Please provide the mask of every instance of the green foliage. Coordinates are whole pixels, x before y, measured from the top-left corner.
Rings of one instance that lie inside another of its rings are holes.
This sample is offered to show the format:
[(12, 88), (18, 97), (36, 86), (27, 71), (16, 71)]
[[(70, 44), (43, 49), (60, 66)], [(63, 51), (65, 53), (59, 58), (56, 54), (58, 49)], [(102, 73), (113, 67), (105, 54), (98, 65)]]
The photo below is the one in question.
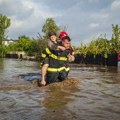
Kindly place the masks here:
[(3, 45), (0, 45), (0, 58), (4, 57), (7, 52), (7, 47)]
[(85, 58), (86, 56), (88, 51), (88, 47), (82, 43), (81, 42), (81, 46), (79, 50), (80, 50), (80, 54), (81, 52), (84, 56)]
[(43, 51), (47, 46), (47, 39), (40, 37), (36, 38), (38, 39), (34, 39), (35, 51), (37, 59), (38, 58), (42, 57), (41, 56), (41, 54)]
[(99, 52), (98, 46), (99, 47), (97, 44), (97, 40), (92, 40), (90, 44), (88, 46), (88, 52), (94, 54), (94, 57), (96, 57), (96, 56)]
[(99, 38), (97, 42), (99, 52), (98, 53), (103, 55), (105, 59), (106, 58), (107, 58), (109, 53), (111, 53), (111, 46), (109, 41), (105, 38)]
[[(49, 38), (48, 36), (49, 32), (53, 30), (57, 32), (57, 34), (60, 30), (60, 27), (57, 26), (53, 18), (47, 18), (42, 28), (42, 32), (44, 33), (44, 36), (37, 36), (37, 38), (30, 39), (29, 37), (23, 36), (18, 37), (18, 41), (16, 42), (11, 43), (9, 46), (2, 46), (2, 41), (4, 40), (5, 36), (5, 31), (10, 25), (10, 19), (9, 19), (5, 16), (0, 16), (0, 56), (3, 57), (7, 51), (23, 51), (27, 53), (29, 55), (35, 55), (38, 59), (41, 55), (42, 51), (46, 48), (48, 39)], [(93, 54), (95, 58), (97, 54), (102, 54), (106, 59), (108, 56), (108, 54), (115, 52), (116, 52), (120, 51), (120, 29), (118, 25), (112, 25), (112, 29), (113, 33), (111, 39), (112, 40), (109, 40), (104, 37), (99, 37), (93, 40), (88, 44), (85, 44), (81, 43), (79, 47), (75, 47), (75, 50), (76, 52), (84, 55), (85, 58), (87, 54)]]
[(47, 38), (48, 38), (48, 36), (49, 32), (54, 30), (54, 32), (55, 30), (57, 34), (60, 30), (60, 29), (56, 24), (53, 18), (47, 18), (42, 28), (42, 32), (44, 32), (44, 37)]
[(81, 44), (79, 48), (76, 48), (76, 50), (79, 54), (80, 53), (84, 55), (85, 58), (86, 56), (86, 54), (93, 54), (95, 58), (97, 54), (100, 54), (104, 56), (104, 58), (107, 58), (109, 53), (110, 55), (111, 53), (120, 51), (120, 30), (118, 26), (119, 25), (112, 25), (113, 34), (111, 40), (107, 40), (107, 39), (102, 37), (98, 37), (97, 39), (91, 41), (90, 43), (86, 45), (82, 43)]
[(29, 37), (23, 36), (18, 37), (18, 41), (10, 44), (8, 47), (8, 51), (23, 51), (27, 53), (29, 55), (36, 55), (36, 57), (40, 57), (43, 50), (46, 48), (48, 39), (48, 33), (53, 30), (57, 32), (61, 31), (60, 30), (60, 28), (56, 25), (55, 21), (51, 18), (48, 18), (43, 26), (42, 31), (43, 33), (44, 31), (44, 35), (43, 37), (38, 34), (39, 36), (36, 37), (38, 38), (33, 38), (33, 39), (32, 41)]
[(119, 51), (120, 51), (120, 29), (118, 25), (112, 25), (112, 30), (113, 32), (111, 40), (112, 51), (116, 52)]
[(9, 51), (24, 51), (28, 54), (32, 54), (34, 51), (34, 43), (28, 36), (27, 38), (24, 34), (24, 36), (20, 36), (18, 39), (18, 41), (11, 43), (8, 47)]
[(0, 14), (0, 45), (2, 45), (2, 42), (5, 38), (6, 29), (10, 26), (10, 19), (5, 16)]
[(18, 39), (18, 41), (11, 43), (8, 47), (8, 51), (22, 51), (26, 52), (27, 55), (35, 55), (37, 58), (40, 57), (43, 50), (43, 48), (44, 50), (47, 44), (47, 40), (43, 38), (39, 37), (36, 39), (31, 39), (28, 37), (24, 36), (20, 36)]
[(20, 36), (18, 40), (19, 47), (18, 48), (19, 51), (25, 51), (26, 52), (31, 51), (32, 48), (33, 50), (32, 43), (33, 43), (31, 39), (28, 37), (24, 36)]

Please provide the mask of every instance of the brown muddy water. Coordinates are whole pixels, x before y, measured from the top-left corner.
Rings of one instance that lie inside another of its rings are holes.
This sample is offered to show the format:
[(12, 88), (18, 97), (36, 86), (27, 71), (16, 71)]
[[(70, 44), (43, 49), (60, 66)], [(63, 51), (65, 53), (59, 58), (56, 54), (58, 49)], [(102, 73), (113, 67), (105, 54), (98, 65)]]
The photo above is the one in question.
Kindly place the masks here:
[(0, 59), (0, 120), (89, 120), (120, 120), (120, 67), (116, 68), (117, 67), (111, 67), (89, 66), (72, 66), (71, 71), (69, 75), (70, 80), (59, 83), (52, 84), (48, 86), (42, 87), (38, 87), (34, 85), (29, 81), (22, 79), (21, 75), (26, 75), (37, 74), (40, 72), (39, 67), (39, 63), (30, 61), (22, 61), (14, 59)]

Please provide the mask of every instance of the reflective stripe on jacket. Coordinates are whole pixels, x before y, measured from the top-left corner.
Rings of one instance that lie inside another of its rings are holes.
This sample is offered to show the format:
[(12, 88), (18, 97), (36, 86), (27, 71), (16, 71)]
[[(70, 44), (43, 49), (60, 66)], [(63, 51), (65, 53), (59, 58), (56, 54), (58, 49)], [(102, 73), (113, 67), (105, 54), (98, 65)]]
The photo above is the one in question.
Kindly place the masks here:
[(70, 52), (69, 50), (61, 51), (55, 51), (51, 50), (48, 48), (47, 47), (43, 53), (42, 54), (43, 59), (44, 58), (48, 57), (49, 61), (49, 66), (47, 71), (50, 72), (59, 72), (63, 70), (65, 70), (67, 72), (71, 69), (69, 67), (65, 67), (67, 62), (68, 62), (68, 56)]
[(48, 67), (48, 70), (46, 71), (51, 72), (59, 72), (65, 70), (67, 73), (70, 69), (70, 67), (65, 68), (67, 67), (65, 67), (55, 68)]
[(46, 58), (48, 56), (54, 59), (63, 61), (67, 61), (69, 59), (67, 57), (59, 56), (58, 56), (52, 53), (49, 49), (50, 48), (46, 48), (44, 52), (43, 54), (42, 52), (42, 58)]

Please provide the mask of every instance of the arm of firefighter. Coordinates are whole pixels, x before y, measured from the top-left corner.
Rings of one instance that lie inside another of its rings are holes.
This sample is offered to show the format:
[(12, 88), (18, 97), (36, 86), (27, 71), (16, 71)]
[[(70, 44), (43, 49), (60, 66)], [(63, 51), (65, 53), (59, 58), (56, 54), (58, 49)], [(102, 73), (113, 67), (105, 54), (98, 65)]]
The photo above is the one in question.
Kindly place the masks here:
[(58, 45), (50, 41), (48, 41), (48, 48), (50, 48), (52, 50), (58, 50)]
[(63, 51), (66, 50), (65, 47), (61, 46), (50, 41), (48, 41), (48, 47), (52, 50), (56, 50), (54, 51), (61, 50)]

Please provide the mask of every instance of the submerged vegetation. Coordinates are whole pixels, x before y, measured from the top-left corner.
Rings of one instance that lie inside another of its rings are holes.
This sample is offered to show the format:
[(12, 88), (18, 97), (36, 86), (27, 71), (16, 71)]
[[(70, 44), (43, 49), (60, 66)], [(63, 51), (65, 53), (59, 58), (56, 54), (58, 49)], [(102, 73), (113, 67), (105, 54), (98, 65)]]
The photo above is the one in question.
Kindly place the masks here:
[[(38, 32), (38, 36), (35, 37), (37, 38), (32, 38), (32, 39), (24, 35), (18, 37), (18, 40), (12, 43), (7, 46), (6, 47), (3, 43), (4, 40), (7, 40), (6, 34), (6, 30), (10, 25), (10, 19), (5, 16), (1, 15), (0, 16), (0, 51), (0, 57), (5, 57), (6, 53), (10, 52), (11, 51), (23, 51), (28, 55), (33, 55), (37, 57), (35, 58), (40, 58), (41, 54), (43, 50), (46, 46), (46, 44), (48, 39), (47, 35), (48, 36), (49, 31), (54, 30), (58, 33), (60, 32), (60, 27), (56, 25), (56, 24), (53, 18), (50, 18), (46, 19), (45, 23), (43, 24), (42, 31), (44, 33), (42, 37)], [(95, 58), (97, 54), (100, 54), (106, 58), (108, 57), (108, 54), (115, 53), (120, 51), (120, 29), (118, 25), (112, 25), (112, 32), (113, 32), (111, 36), (112, 36), (110, 40), (107, 39), (106, 36), (101, 36), (91, 41), (90, 43), (86, 44), (81, 43), (80, 46), (77, 47), (75, 46), (76, 53), (82, 54), (85, 58), (87, 54), (93, 54)]]

